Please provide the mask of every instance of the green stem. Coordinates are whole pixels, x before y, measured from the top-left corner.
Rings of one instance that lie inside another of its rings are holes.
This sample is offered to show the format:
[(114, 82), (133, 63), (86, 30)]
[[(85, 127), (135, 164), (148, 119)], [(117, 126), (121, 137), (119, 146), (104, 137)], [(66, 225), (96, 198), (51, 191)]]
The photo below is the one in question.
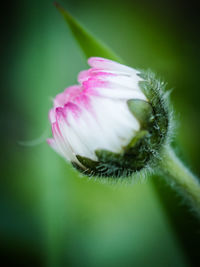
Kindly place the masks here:
[(179, 194), (180, 193), (190, 205), (191, 207), (197, 214), (200, 218), (200, 184), (198, 178), (193, 175), (188, 169), (180, 160), (176, 155), (173, 150), (169, 147), (168, 147), (164, 150), (164, 154), (159, 166), (162, 173), (166, 176), (167, 180), (171, 185), (171, 186), (176, 188)]

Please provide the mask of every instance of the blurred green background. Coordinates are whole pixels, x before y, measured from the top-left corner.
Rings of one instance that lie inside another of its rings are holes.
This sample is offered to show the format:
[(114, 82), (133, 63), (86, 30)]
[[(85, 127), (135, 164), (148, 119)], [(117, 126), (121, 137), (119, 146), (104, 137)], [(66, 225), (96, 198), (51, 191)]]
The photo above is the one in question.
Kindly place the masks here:
[[(0, 217), (0, 243), (2, 255), (1, 260), (2, 266), (116, 266), (152, 266), (157, 267), (174, 266), (199, 266), (200, 234), (199, 223), (177, 194), (170, 189), (160, 177), (154, 177), (147, 181), (127, 186), (123, 185), (111, 186), (80, 177), (67, 163), (48, 147), (43, 137), (50, 136), (48, 114), (52, 98), (66, 87), (76, 83), (77, 72), (87, 67), (85, 59), (64, 21), (50, 0), (20, 1), (5, 2), (2, 8), (1, 63), (1, 143)], [(168, 82), (168, 88), (174, 88), (171, 98), (176, 111), (177, 125), (177, 133), (173, 142), (178, 152), (195, 172), (200, 175), (199, 155), (200, 147), (199, 137), (200, 129), (199, 119), (200, 115), (199, 99), (200, 95), (199, 79), (200, 57), (199, 12), (195, 1), (138, 1), (123, 0), (119, 1), (70, 1), (58, 1), (92, 32), (106, 43), (130, 65), (136, 68), (150, 68)], [(43, 142), (38, 145), (24, 146), (19, 142), (34, 140), (40, 136)]]

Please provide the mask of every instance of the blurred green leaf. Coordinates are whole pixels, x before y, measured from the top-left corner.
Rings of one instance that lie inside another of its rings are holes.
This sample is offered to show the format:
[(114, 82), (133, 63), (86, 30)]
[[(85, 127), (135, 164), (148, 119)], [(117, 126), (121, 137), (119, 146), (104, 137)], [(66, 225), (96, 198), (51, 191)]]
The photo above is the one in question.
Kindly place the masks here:
[(106, 58), (120, 62), (122, 62), (122, 60), (108, 47), (96, 38), (84, 28), (81, 24), (77, 22), (77, 20), (70, 15), (66, 10), (57, 3), (55, 3), (55, 5), (59, 11), (63, 16), (70, 28), (76, 40), (87, 58), (92, 57), (102, 57)]

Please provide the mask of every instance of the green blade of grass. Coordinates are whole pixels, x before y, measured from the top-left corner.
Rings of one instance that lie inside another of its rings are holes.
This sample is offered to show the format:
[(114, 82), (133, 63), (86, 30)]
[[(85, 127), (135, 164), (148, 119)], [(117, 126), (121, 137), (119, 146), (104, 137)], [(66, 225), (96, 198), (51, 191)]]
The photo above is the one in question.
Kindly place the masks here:
[(120, 62), (122, 62), (122, 60), (108, 47), (103, 43), (96, 38), (87, 30), (74, 18), (62, 7), (57, 3), (55, 3), (55, 5), (59, 11), (63, 16), (65, 20), (69, 26), (76, 40), (87, 58), (92, 57), (102, 57), (106, 58)]

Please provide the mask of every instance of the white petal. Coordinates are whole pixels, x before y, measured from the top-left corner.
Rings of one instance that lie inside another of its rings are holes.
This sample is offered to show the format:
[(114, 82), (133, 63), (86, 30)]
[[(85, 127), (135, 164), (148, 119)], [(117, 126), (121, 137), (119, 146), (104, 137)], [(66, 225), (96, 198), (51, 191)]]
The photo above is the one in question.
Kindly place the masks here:
[(143, 80), (137, 75), (128, 75), (130, 76), (121, 75), (117, 74), (119, 75), (99, 75), (98, 78), (99, 79), (103, 81), (107, 81), (116, 85), (121, 86), (124, 88), (128, 88), (132, 90), (136, 90), (141, 91), (140, 87), (139, 86), (139, 81)]
[[(63, 130), (62, 125), (58, 125), (58, 123), (57, 122), (52, 125), (52, 130), (56, 144), (58, 148), (58, 151), (60, 151), (61, 155), (65, 157), (68, 161), (72, 161), (77, 163), (78, 165), (79, 163), (79, 162), (76, 157), (67, 138), (66, 137), (65, 132)], [(58, 121), (61, 122), (61, 120)]]
[(122, 99), (126, 100), (131, 99), (137, 99), (146, 100), (146, 98), (142, 92), (136, 91), (127, 90), (125, 91), (120, 88), (120, 89), (101, 88), (100, 89), (99, 87), (99, 92), (100, 96), (107, 97), (115, 99)]
[(122, 73), (134, 74), (139, 73), (139, 72), (132, 68), (110, 60), (98, 57), (92, 57), (88, 59), (88, 63), (91, 67), (98, 68), (104, 70), (112, 70)]
[(73, 129), (78, 135), (83, 144), (87, 144), (89, 151), (85, 152), (80, 144), (76, 147), (75, 141), (72, 146), (72, 147), (79, 155), (86, 156), (92, 159), (96, 160), (95, 150), (100, 149), (105, 149), (114, 152), (118, 153), (121, 151), (122, 147), (128, 144), (135, 133), (139, 128), (139, 123), (133, 116), (128, 109), (127, 104), (123, 101), (110, 100), (108, 99), (92, 98), (92, 104), (95, 110), (95, 114), (92, 114), (86, 111), (84, 111), (79, 119), (79, 121), (73, 124)]

